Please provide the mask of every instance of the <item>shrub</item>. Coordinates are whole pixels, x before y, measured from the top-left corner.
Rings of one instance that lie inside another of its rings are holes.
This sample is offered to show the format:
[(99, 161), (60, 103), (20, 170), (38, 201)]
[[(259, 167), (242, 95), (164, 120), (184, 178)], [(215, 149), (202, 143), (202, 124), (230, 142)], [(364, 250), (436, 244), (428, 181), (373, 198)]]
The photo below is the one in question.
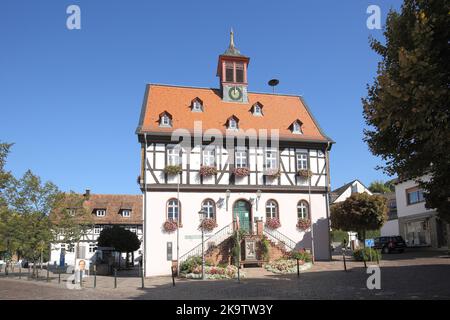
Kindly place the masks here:
[(265, 224), (267, 228), (272, 229), (276, 229), (280, 227), (281, 225), (281, 224), (278, 218), (274, 217), (276, 218), (269, 218), (267, 219)]
[(364, 248), (362, 249), (357, 249), (353, 251), (353, 256), (356, 261), (361, 261), (365, 260), (366, 261), (377, 261), (377, 256), (379, 261), (381, 258), (381, 253), (377, 250), (370, 248)]
[(268, 237), (263, 236), (262, 240), (261, 241), (261, 255), (263, 260), (268, 260), (269, 256), (270, 245), (270, 241), (266, 238)]
[(172, 220), (168, 220), (164, 222), (163, 227), (164, 231), (168, 233), (175, 232), (178, 227), (177, 222)]
[(310, 228), (311, 227), (311, 223), (310, 219), (300, 218), (298, 221), (296, 226), (299, 230), (304, 231)]
[(238, 177), (243, 177), (248, 176), (250, 172), (249, 168), (245, 167), (241, 167), (239, 168), (235, 168), (234, 171), (234, 175)]
[(194, 271), (195, 267), (200, 266), (201, 268), (202, 262), (202, 258), (199, 256), (194, 256), (187, 259), (187, 260), (181, 263), (180, 268), (180, 273), (190, 273)]
[(201, 166), (200, 169), (199, 174), (202, 176), (210, 176), (218, 174), (216, 173), (218, 172), (216, 167), (212, 166)]
[(300, 249), (302, 250), (295, 250), (290, 253), (289, 256), (290, 259), (299, 260), (303, 261), (304, 262), (311, 262), (312, 260), (311, 254), (306, 251), (305, 249)]
[(182, 169), (180, 165), (167, 165), (164, 169), (164, 173), (171, 175), (176, 175), (182, 172)]

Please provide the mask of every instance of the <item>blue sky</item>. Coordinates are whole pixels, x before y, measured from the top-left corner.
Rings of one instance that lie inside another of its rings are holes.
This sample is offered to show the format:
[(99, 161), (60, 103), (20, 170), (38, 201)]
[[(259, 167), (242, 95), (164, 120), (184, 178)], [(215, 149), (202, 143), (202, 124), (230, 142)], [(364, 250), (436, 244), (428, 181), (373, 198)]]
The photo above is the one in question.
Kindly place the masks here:
[[(364, 124), (361, 100), (366, 94), (366, 84), (372, 82), (379, 58), (368, 46), (369, 35), (380, 39), (382, 30), (368, 30), (366, 8), (371, 4), (380, 5), (383, 24), (389, 8), (399, 9), (401, 1), (376, 0), (366, 1), (130, 1), (37, 1), (3, 0), (0, 4), (0, 140), (15, 143), (7, 167), (19, 176), (29, 168), (46, 180), (51, 180), (63, 190), (83, 191), (88, 186), (95, 193), (140, 193), (135, 179), (139, 172), (139, 146), (135, 133), (146, 82), (209, 87), (217, 87), (216, 68), (217, 58), (228, 46), (230, 27), (234, 28), (236, 46), (251, 59), (249, 67), (249, 91), (268, 92), (267, 81), (273, 77), (281, 80), (276, 92), (303, 95), (324, 131), (336, 141), (331, 153), (331, 179), (333, 189), (356, 178), (367, 184), (375, 179), (389, 179), (374, 167), (383, 163), (371, 154), (362, 139)], [(66, 9), (71, 3), (81, 7), (81, 30), (67, 30), (66, 25)]]

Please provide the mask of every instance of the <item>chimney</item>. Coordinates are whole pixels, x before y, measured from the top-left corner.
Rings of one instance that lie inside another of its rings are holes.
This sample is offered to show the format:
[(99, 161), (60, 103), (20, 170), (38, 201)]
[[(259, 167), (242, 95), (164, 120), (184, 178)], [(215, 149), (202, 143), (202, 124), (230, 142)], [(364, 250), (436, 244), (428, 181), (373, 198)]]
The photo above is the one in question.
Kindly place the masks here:
[(83, 196), (87, 199), (89, 199), (90, 195), (90, 192), (91, 190), (87, 188), (85, 191), (85, 194)]

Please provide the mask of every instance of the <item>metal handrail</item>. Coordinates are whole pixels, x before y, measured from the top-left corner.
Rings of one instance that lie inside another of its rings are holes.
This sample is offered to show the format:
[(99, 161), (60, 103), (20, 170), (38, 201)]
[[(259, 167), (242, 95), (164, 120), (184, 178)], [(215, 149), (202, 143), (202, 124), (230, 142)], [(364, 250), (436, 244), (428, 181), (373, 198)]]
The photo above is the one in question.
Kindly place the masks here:
[[(217, 246), (230, 237), (233, 233), (233, 229), (232, 227), (233, 223), (230, 223), (203, 241), (206, 243), (213, 241), (214, 241), (214, 246)], [(178, 263), (180, 264), (184, 261), (185, 261), (191, 257), (196, 256), (201, 256), (202, 245), (201, 241), (200, 244), (199, 244), (181, 256)], [(211, 248), (208, 248), (204, 251), (206, 252)]]
[(291, 250), (294, 250), (296, 246), (296, 242), (280, 232), (276, 230), (270, 229), (264, 226), (264, 228), (263, 233), (269, 237), (274, 243), (278, 242), (283, 244)]

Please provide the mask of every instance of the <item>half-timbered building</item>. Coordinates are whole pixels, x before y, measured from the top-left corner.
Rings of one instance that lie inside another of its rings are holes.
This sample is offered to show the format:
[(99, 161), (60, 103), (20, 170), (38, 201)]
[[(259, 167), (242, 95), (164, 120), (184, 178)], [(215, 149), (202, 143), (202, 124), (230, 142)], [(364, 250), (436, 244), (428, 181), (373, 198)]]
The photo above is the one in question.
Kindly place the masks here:
[[(302, 96), (268, 93), (257, 93), (248, 91), (248, 68), (250, 59), (239, 52), (231, 35), (229, 48), (218, 59), (217, 73), (221, 88), (206, 88), (153, 84), (147, 84), (137, 132), (141, 150), (141, 172), (139, 181), (144, 197), (144, 267), (146, 276), (169, 274), (174, 261), (181, 262), (193, 255), (199, 254), (201, 239), (199, 211), (203, 211), (207, 218), (213, 219), (216, 227), (206, 235), (207, 248), (219, 245), (231, 235), (234, 229), (239, 228), (246, 230), (249, 236), (265, 236), (275, 243), (282, 243), (287, 249), (304, 248), (311, 250), (315, 259), (330, 259), (329, 226), (329, 153), (333, 141), (327, 137), (314, 118)], [(299, 220), (312, 222), (312, 227), (299, 226)]]

